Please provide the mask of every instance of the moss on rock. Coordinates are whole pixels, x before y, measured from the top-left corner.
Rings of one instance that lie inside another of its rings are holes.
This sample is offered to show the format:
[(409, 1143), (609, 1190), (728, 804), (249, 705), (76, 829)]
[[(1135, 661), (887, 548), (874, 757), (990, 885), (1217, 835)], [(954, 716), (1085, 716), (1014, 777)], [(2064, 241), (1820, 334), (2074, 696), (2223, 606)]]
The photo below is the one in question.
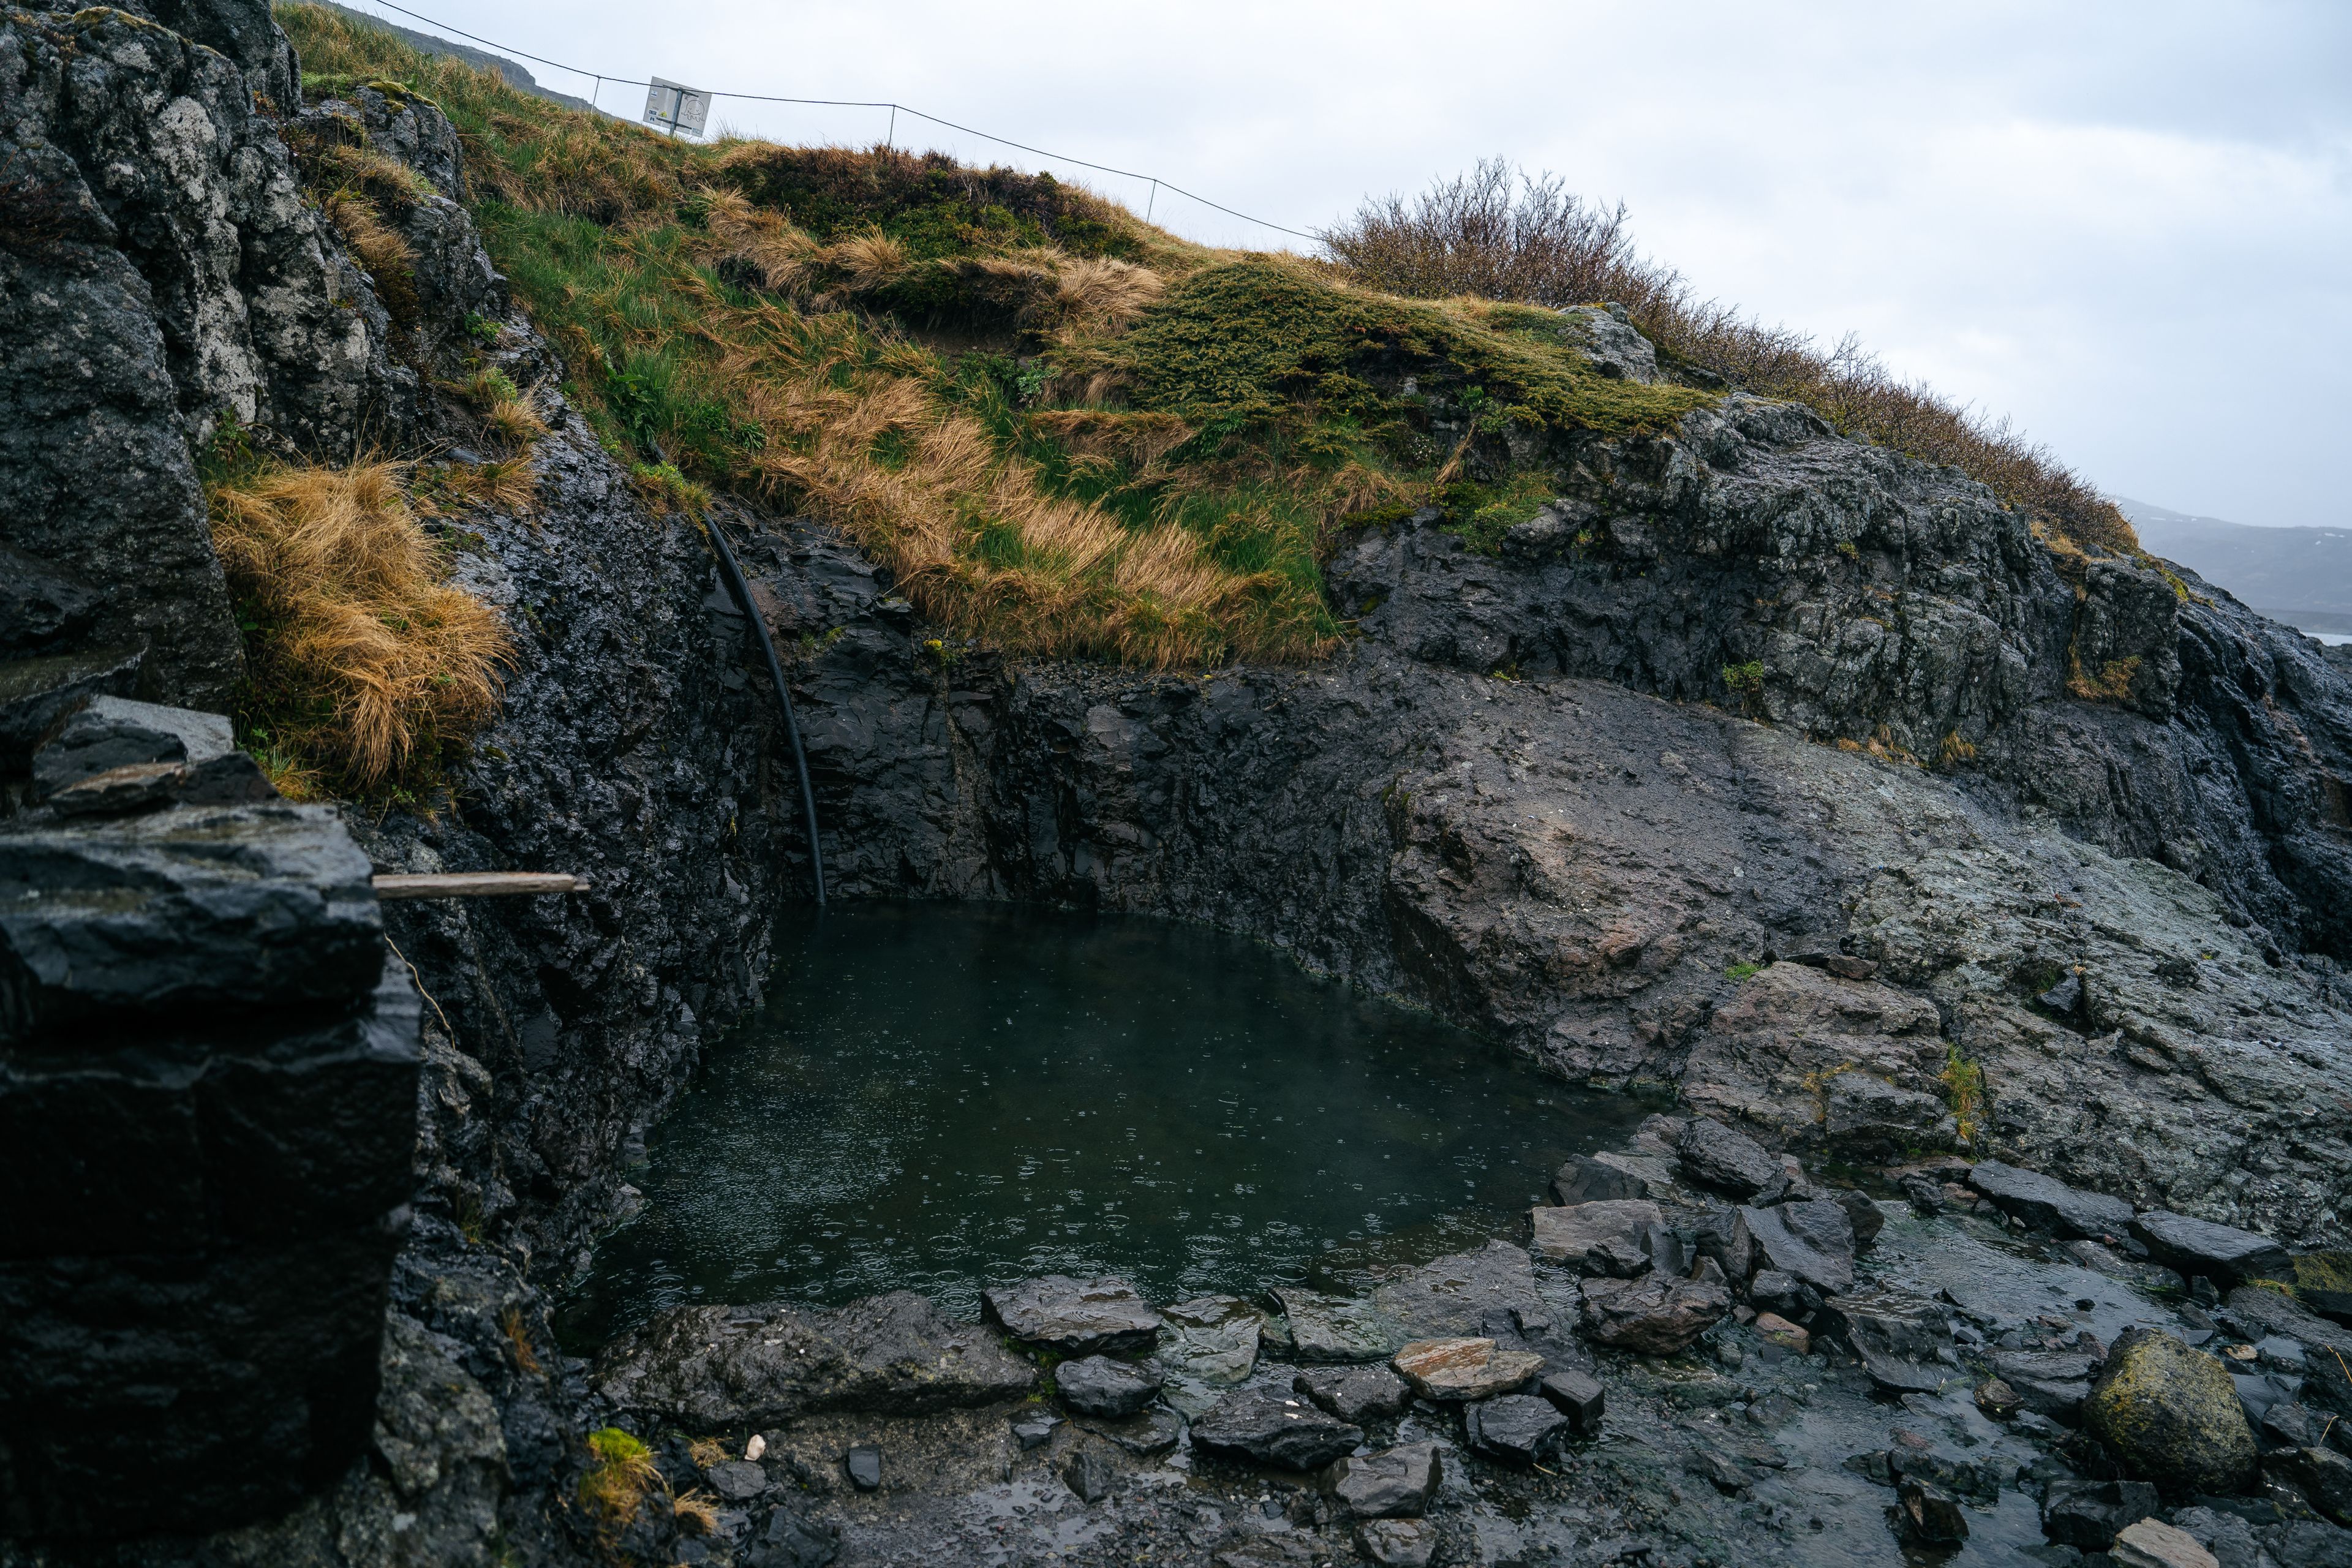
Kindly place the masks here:
[(2168, 1334), (2134, 1328), (2117, 1338), (2084, 1407), (2084, 1427), (2113, 1450), (2131, 1476), (2149, 1480), (2172, 1494), (2226, 1494), (2240, 1490), (2252, 1475), (2257, 1459), (2256, 1443), (2229, 1375), (2219, 1362)]

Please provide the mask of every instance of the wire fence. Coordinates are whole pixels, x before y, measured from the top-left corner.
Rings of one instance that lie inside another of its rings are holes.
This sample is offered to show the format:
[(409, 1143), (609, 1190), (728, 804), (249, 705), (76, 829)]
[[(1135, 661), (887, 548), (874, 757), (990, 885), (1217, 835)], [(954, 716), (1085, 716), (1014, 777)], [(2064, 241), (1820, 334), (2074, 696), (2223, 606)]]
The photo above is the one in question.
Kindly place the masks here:
[[(696, 89), (709, 98), (790, 105), (888, 110), (892, 117), (887, 140), (894, 144), (896, 118), (900, 114), (1041, 158), (1149, 184), (1146, 217), (1152, 216), (1158, 195), (1164, 190), (1244, 222), (1319, 245), (1320, 236), (1254, 216), (1202, 195), (1159, 176), (1052, 152), (952, 121), (892, 100), (845, 100)], [(597, 100), (606, 84), (651, 89), (653, 81), (595, 72), (482, 37), (386, 0), (358, 0), (398, 14), (439, 31), (510, 57), (572, 74), (593, 83), (590, 104), (605, 113)]]

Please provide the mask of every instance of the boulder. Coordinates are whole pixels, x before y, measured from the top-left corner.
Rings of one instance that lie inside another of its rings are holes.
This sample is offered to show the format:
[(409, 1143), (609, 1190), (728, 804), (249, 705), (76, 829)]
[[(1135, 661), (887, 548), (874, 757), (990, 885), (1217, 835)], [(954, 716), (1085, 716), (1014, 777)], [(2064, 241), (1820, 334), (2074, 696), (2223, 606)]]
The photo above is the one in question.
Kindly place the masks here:
[(1573, 1285), (1548, 1279), (1543, 1285), (1559, 1284), (1563, 1300), (1547, 1300), (1527, 1248), (1496, 1240), (1475, 1251), (1446, 1256), (1385, 1279), (1371, 1291), (1370, 1303), (1391, 1337), (1390, 1349), (1409, 1340), (1471, 1336), (1537, 1335), (1574, 1327)]
[(1303, 1370), (1293, 1379), (1293, 1391), (1305, 1395), (1319, 1407), (1342, 1421), (1356, 1425), (1402, 1415), (1412, 1396), (1408, 1384), (1386, 1365), (1320, 1367)]
[(1317, 1469), (1349, 1453), (1364, 1440), (1360, 1427), (1336, 1419), (1304, 1401), (1255, 1389), (1230, 1394), (1192, 1424), (1192, 1439), (1196, 1450), (1209, 1455), (1299, 1471)]
[(1062, 1418), (1046, 1411), (1033, 1409), (1013, 1417), (1010, 1422), (1010, 1430), (1024, 1452), (1041, 1447), (1051, 1440), (1054, 1431), (1063, 1424)]
[(1533, 1254), (1546, 1260), (1571, 1265), (1583, 1274), (1620, 1279), (1633, 1278), (1649, 1269), (1652, 1261), (1643, 1237), (1650, 1227), (1664, 1226), (1663, 1214), (1654, 1202), (1630, 1199), (1590, 1202), (1564, 1207), (1538, 1207), (1530, 1210)]
[(1843, 1339), (1853, 1348), (1874, 1385), (1895, 1395), (1909, 1392), (1933, 1393), (1958, 1372), (1940, 1357), (1952, 1340), (1948, 1312), (1939, 1302), (1899, 1292), (1888, 1291), (1832, 1299), (1817, 1326), (1825, 1333)]
[(77, 783), (110, 771), (135, 764), (200, 764), (230, 755), (236, 748), (229, 717), (100, 694), (67, 719), (58, 732), (37, 750), (31, 765), (34, 796), (46, 798)]
[(1538, 1384), (1538, 1393), (1568, 1419), (1570, 1436), (1580, 1438), (1599, 1437), (1605, 1411), (1605, 1391), (1599, 1380), (1584, 1371), (1566, 1369), (1547, 1374)]
[(1585, 1288), (1586, 1333), (1598, 1343), (1646, 1354), (1664, 1355), (1682, 1352), (1704, 1331), (1728, 1314), (1731, 1303), (1728, 1289), (1721, 1284), (1675, 1279), (1654, 1274), (1639, 1280), (1594, 1280)]
[(2124, 1527), (2156, 1512), (2160, 1500), (2155, 1486), (2138, 1481), (2095, 1481), (2074, 1479), (2053, 1481), (2044, 1495), (2042, 1510), (2042, 1531), (2050, 1542), (2087, 1552), (2105, 1552)]
[(2108, 1551), (2116, 1568), (2221, 1568), (2218, 1558), (2185, 1531), (2149, 1517), (2125, 1527)]
[(1762, 1265), (1785, 1273), (1827, 1296), (1845, 1293), (1853, 1289), (1855, 1245), (1852, 1221), (1843, 1207), (1832, 1200), (1821, 1199), (1765, 1208), (1745, 1207), (1738, 1211)]
[(1700, 1257), (1715, 1260), (1731, 1283), (1743, 1286), (1757, 1271), (1755, 1246), (1740, 1208), (1733, 1207), (1717, 1211), (1699, 1226), (1696, 1234), (1696, 1250)]
[(1156, 1349), (1156, 1359), (1171, 1372), (1213, 1386), (1236, 1384), (1248, 1377), (1260, 1352), (1264, 1319), (1259, 1310), (1242, 1300), (1228, 1296), (1207, 1296), (1175, 1303), (1162, 1310), (1163, 1325)]
[(2129, 1475), (2150, 1480), (2169, 1492), (2226, 1494), (2239, 1490), (2254, 1474), (2256, 1442), (2229, 1374), (2220, 1362), (2167, 1334), (2134, 1328), (2117, 1337), (2083, 1408), (2084, 1427), (2112, 1449)]
[(1433, 1562), (1440, 1538), (1435, 1527), (1424, 1520), (1373, 1520), (1357, 1527), (1356, 1542), (1367, 1559), (1380, 1568), (1426, 1568)]
[(1522, 1468), (1551, 1459), (1570, 1432), (1570, 1418), (1546, 1399), (1524, 1395), (1507, 1395), (1471, 1405), (1465, 1414), (1465, 1427), (1471, 1448), (1486, 1458)]
[(1324, 1489), (1345, 1514), (1360, 1519), (1420, 1517), (1435, 1495), (1443, 1479), (1439, 1447), (1432, 1441), (1391, 1447), (1360, 1457), (1344, 1457), (1333, 1462), (1325, 1478)]
[(1360, 1363), (1383, 1360), (1393, 1351), (1399, 1340), (1370, 1301), (1338, 1297), (1291, 1287), (1276, 1287), (1266, 1292), (1273, 1305), (1283, 1315), (1297, 1359), (1303, 1363)]
[(2286, 1247), (2256, 1233), (2165, 1211), (2150, 1211), (2131, 1220), (2130, 1231), (2158, 1260), (2187, 1276), (2207, 1275), (2226, 1289), (2253, 1279), (2292, 1278), (2293, 1263)]
[(2328, 1447), (2307, 1446), (2272, 1456), (2263, 1461), (2263, 1469), (2295, 1487), (2315, 1510), (2337, 1524), (2352, 1528), (2352, 1459)]
[(1634, 1171), (1589, 1156), (1580, 1156), (1560, 1167), (1550, 1185), (1559, 1205), (1570, 1205), (1600, 1201), (1640, 1200), (1650, 1197), (1650, 1184)]
[(769, 1489), (769, 1478), (763, 1467), (751, 1461), (739, 1459), (724, 1461), (707, 1467), (704, 1472), (713, 1489), (721, 1499), (731, 1503), (740, 1504), (757, 1497)]
[(1081, 1446), (1072, 1452), (1062, 1467), (1061, 1473), (1066, 1484), (1083, 1501), (1089, 1503), (1099, 1501), (1112, 1494), (1117, 1481), (1117, 1469), (1107, 1455), (1092, 1446)]
[(2070, 1426), (2079, 1423), (2083, 1405), (2091, 1391), (2091, 1377), (2098, 1363), (2095, 1357), (2082, 1352), (1996, 1352), (1992, 1359), (1995, 1371), (2026, 1409)]
[(1718, 1121), (1705, 1117), (1693, 1119), (1684, 1129), (1675, 1147), (1684, 1173), (1697, 1184), (1747, 1198), (1780, 1189), (1786, 1183), (1786, 1173), (1779, 1158), (1751, 1138)]
[(1807, 1329), (1769, 1310), (1758, 1313), (1753, 1325), (1758, 1334), (1766, 1341), (1799, 1355), (1810, 1353), (1811, 1338)]
[(1115, 1279), (1079, 1279), (1055, 1275), (1025, 1280), (1010, 1287), (982, 1291), (983, 1316), (1025, 1343), (1073, 1356), (1146, 1351), (1153, 1348), (1164, 1320), (1126, 1281)]
[(1867, 1250), (1885, 1226), (1885, 1215), (1867, 1194), (1857, 1190), (1845, 1189), (1828, 1195), (1846, 1212), (1853, 1228), (1857, 1250)]
[(1153, 1369), (1096, 1355), (1063, 1363), (1055, 1369), (1055, 1386), (1065, 1405), (1077, 1414), (1110, 1418), (1123, 1418), (1139, 1413), (1158, 1394), (1164, 1379)]
[(674, 1308), (609, 1346), (594, 1369), (595, 1388), (622, 1411), (669, 1419), (695, 1430), (770, 1426), (817, 1411), (914, 1415), (1024, 1396), (1037, 1382), (1036, 1367), (1004, 1349), (993, 1333), (943, 1317), (927, 1297), (904, 1291), (864, 1299), (825, 1312), (779, 1306)]
[(1542, 1370), (1544, 1358), (1530, 1352), (1499, 1349), (1495, 1340), (1482, 1336), (1415, 1341), (1401, 1348), (1391, 1361), (1394, 1368), (1421, 1396), (1446, 1403), (1487, 1399), (1517, 1387)]
[(2045, 1174), (1988, 1160), (1970, 1167), (1968, 1183), (2003, 1212), (2038, 1228), (2053, 1231), (2063, 1237), (2095, 1238), (2128, 1234), (2135, 1212), (2129, 1202), (2077, 1189)]
[(1916, 1476), (1906, 1474), (1900, 1479), (1897, 1486), (1898, 1511), (1905, 1533), (1913, 1540), (1930, 1544), (1948, 1544), (1965, 1540), (1969, 1533), (1966, 1515), (1953, 1495)]

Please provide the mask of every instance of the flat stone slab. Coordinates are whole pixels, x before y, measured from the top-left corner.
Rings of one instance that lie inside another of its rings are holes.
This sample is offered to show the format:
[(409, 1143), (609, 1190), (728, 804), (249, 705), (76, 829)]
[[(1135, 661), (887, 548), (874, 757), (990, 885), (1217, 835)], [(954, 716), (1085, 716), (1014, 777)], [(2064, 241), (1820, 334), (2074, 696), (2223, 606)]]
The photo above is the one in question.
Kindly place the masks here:
[(1599, 1437), (1605, 1412), (1605, 1389), (1599, 1380), (1590, 1373), (1577, 1369), (1566, 1369), (1547, 1374), (1539, 1384), (1538, 1394), (1569, 1419), (1571, 1435), (1584, 1438)]
[(1267, 1294), (1286, 1321), (1294, 1356), (1302, 1363), (1360, 1363), (1386, 1360), (1400, 1340), (1371, 1301), (1339, 1297), (1290, 1287), (1275, 1287)]
[(2102, 1194), (2081, 1191), (2045, 1174), (1989, 1160), (1972, 1166), (1969, 1184), (2005, 1213), (2063, 1237), (2091, 1238), (2127, 1235), (2136, 1212), (2128, 1202)]
[(1229, 1394), (1192, 1424), (1193, 1448), (1208, 1455), (1298, 1471), (1317, 1469), (1349, 1453), (1364, 1440), (1363, 1429), (1333, 1417), (1302, 1398), (1284, 1396), (1255, 1388)]
[(1122, 1418), (1140, 1413), (1160, 1391), (1164, 1377), (1156, 1368), (1136, 1365), (1098, 1354), (1066, 1362), (1055, 1369), (1055, 1386), (1065, 1405), (1076, 1414), (1110, 1418)]
[(1779, 1158), (1748, 1136), (1710, 1118), (1698, 1117), (1687, 1123), (1676, 1142), (1676, 1152), (1685, 1173), (1695, 1183), (1744, 1198), (1775, 1190), (1786, 1184), (1786, 1173)]
[(1333, 1463), (1325, 1479), (1325, 1489), (1348, 1515), (1360, 1519), (1419, 1517), (1424, 1512), (1444, 1479), (1439, 1445), (1431, 1441), (1384, 1449), (1363, 1457), (1343, 1457)]
[(1531, 1352), (1501, 1349), (1491, 1337), (1464, 1337), (1413, 1342), (1401, 1348), (1391, 1361), (1396, 1371), (1423, 1397), (1449, 1403), (1489, 1399), (1516, 1388), (1543, 1370), (1544, 1357)]
[(2154, 1211), (2136, 1216), (2130, 1223), (2131, 1233), (2161, 1262), (2185, 1275), (2206, 1275), (2226, 1289), (2253, 1279), (2292, 1279), (2294, 1264), (2286, 1248), (2271, 1238), (2256, 1233), (2165, 1211)]
[(982, 1292), (983, 1314), (1015, 1338), (1030, 1344), (1072, 1355), (1138, 1352), (1152, 1349), (1164, 1320), (1127, 1281), (1110, 1278), (1082, 1280), (1054, 1274)]
[(1472, 1449), (1487, 1458), (1524, 1468), (1551, 1458), (1570, 1432), (1570, 1418), (1545, 1399), (1522, 1395), (1507, 1395), (1472, 1405), (1465, 1414), (1465, 1426)]
[(1764, 1208), (1743, 1206), (1738, 1212), (1763, 1265), (1812, 1286), (1824, 1296), (1846, 1294), (1853, 1289), (1854, 1240), (1852, 1219), (1842, 1205), (1832, 1200), (1820, 1199)]
[(1646, 1199), (1600, 1200), (1560, 1207), (1540, 1206), (1529, 1210), (1532, 1237), (1530, 1251), (1545, 1260), (1568, 1264), (1586, 1274), (1622, 1279), (1633, 1277), (1648, 1269), (1651, 1259), (1643, 1239), (1647, 1227), (1662, 1226), (1664, 1221), (1658, 1205)]
[(1731, 1310), (1730, 1291), (1722, 1284), (1671, 1279), (1654, 1274), (1637, 1280), (1596, 1279), (1588, 1284), (1585, 1293), (1585, 1333), (1596, 1342), (1644, 1354), (1664, 1355), (1679, 1352)]
[(1244, 1300), (1230, 1296), (1207, 1296), (1176, 1303), (1162, 1309), (1163, 1325), (1155, 1357), (1169, 1371), (1213, 1386), (1230, 1385), (1244, 1381), (1256, 1365), (1265, 1321), (1263, 1312)]
[(666, 1417), (696, 1431), (778, 1425), (807, 1413), (834, 1411), (913, 1415), (1024, 1397), (1038, 1380), (1035, 1366), (1008, 1351), (990, 1330), (946, 1319), (925, 1296), (903, 1291), (857, 1300), (830, 1311), (803, 1311), (782, 1306), (677, 1308), (665, 1312), (607, 1349), (593, 1373), (597, 1389), (623, 1410)]
[(1412, 1388), (1387, 1365), (1317, 1367), (1300, 1371), (1293, 1380), (1293, 1389), (1338, 1419), (1357, 1425), (1402, 1414), (1412, 1399)]

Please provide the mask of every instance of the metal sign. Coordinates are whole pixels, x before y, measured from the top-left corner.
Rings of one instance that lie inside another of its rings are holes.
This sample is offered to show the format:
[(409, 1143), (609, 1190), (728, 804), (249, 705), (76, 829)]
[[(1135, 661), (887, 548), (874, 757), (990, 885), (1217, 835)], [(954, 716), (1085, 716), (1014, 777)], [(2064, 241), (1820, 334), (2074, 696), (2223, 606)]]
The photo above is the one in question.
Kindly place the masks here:
[(655, 77), (651, 80), (644, 117), (646, 122), (668, 128), (673, 136), (681, 129), (698, 137), (705, 131), (711, 94)]

